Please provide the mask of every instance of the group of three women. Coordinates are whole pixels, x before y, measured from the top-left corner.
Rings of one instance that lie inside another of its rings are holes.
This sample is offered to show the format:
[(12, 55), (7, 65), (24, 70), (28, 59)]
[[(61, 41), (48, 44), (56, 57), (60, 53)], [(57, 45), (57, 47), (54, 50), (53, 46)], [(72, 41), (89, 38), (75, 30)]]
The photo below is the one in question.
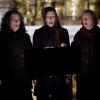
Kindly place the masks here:
[[(52, 7), (43, 8), (42, 13), (44, 24), (40, 29), (35, 30), (33, 37), (33, 47), (29, 36), (26, 32), (25, 26), (24, 24), (24, 20), (21, 14), (16, 10), (12, 10), (7, 12), (4, 16), (2, 20), (0, 34), (0, 74), (2, 83), (1, 84), (1, 88), (3, 95), (2, 95), (4, 100), (4, 98), (17, 99), (15, 100), (20, 99), (27, 98), (31, 100), (32, 99), (31, 90), (31, 80), (26, 69), (25, 68), (25, 61), (24, 63), (25, 58), (24, 51), (28, 49), (35, 48), (43, 48), (41, 49), (50, 48), (55, 48), (70, 47), (69, 36), (67, 29), (63, 28), (60, 23), (55, 9)], [(87, 10), (83, 12), (82, 19), (82, 26), (78, 32), (76, 33), (73, 41), (71, 45), (73, 49), (74, 48), (79, 48), (81, 56), (80, 64), (79, 68), (76, 68), (75, 73), (77, 72), (78, 88), (77, 88), (79, 92), (77, 92), (77, 99), (80, 100), (86, 99), (87, 96), (88, 98), (88, 92), (94, 93), (92, 89), (91, 91), (91, 85), (93, 89), (95, 89), (93, 85), (97, 82), (98, 73), (99, 59), (97, 59), (99, 56), (100, 39), (99, 33), (100, 35), (100, 29), (97, 25), (97, 20), (96, 16), (94, 12), (90, 10)], [(55, 91), (57, 92), (55, 93), (53, 99), (51, 95), (43, 96), (43, 90), (41, 93), (40, 90), (42, 89), (38, 88), (37, 95), (39, 100), (50, 100), (48, 99), (55, 100), (72, 100), (72, 93), (71, 88), (70, 86), (66, 88), (61, 84), (57, 87), (62, 87), (63, 89), (63, 93), (60, 92), (62, 91)], [(54, 82), (58, 84), (62, 80), (60, 76), (61, 75), (55, 75), (55, 79), (54, 80), (59, 82)], [(50, 90), (46, 88), (46, 90), (44, 94)], [(70, 85), (66, 83), (66, 79), (65, 78), (63, 82), (65, 81), (66, 85)], [(46, 81), (50, 80), (46, 78)], [(53, 92), (54, 90), (55, 86), (52, 90)], [(37, 82), (38, 84), (38, 80), (37, 78)], [(68, 89), (67, 91), (64, 89)], [(38, 86), (39, 88), (39, 83)]]

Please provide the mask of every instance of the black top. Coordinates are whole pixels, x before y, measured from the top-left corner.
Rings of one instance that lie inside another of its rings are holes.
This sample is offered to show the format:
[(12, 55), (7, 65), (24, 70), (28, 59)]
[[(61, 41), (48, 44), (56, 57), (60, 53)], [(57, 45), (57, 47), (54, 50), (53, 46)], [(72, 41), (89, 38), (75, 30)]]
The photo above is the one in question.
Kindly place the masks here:
[[(35, 32), (33, 36), (33, 47), (36, 48), (44, 48), (51, 47), (49, 48), (55, 47), (59, 47), (59, 43), (57, 39), (55, 30), (51, 27), (45, 26), (44, 26), (39, 29), (35, 30)], [(69, 45), (69, 38), (67, 29), (61, 28), (62, 41), (59, 42), (64, 43), (66, 43), (69, 48), (70, 43)]]
[(0, 35), (0, 47), (1, 51), (0, 54), (2, 58), (1, 60), (2, 62), (2, 73), (3, 79), (21, 80), (25, 79), (25, 71), (24, 58), (24, 54), (25, 50), (32, 48), (32, 46), (30, 38), (28, 34), (26, 33), (22, 33), (18, 31), (16, 32), (11, 31), (7, 33), (5, 33), (1, 32)]

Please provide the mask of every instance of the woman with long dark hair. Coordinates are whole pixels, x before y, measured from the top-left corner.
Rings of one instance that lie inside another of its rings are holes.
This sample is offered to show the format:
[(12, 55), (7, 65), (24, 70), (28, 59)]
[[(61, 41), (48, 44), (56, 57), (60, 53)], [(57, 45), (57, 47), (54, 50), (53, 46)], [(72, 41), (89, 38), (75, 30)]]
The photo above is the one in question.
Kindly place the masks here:
[[(69, 37), (67, 29), (62, 28), (59, 21), (56, 11), (53, 7), (46, 7), (48, 8), (43, 8), (42, 13), (43, 18), (44, 26), (43, 25), (40, 29), (36, 30), (35, 31), (34, 35), (33, 36), (33, 44), (34, 48), (39, 48), (54, 47), (69, 47), (70, 45), (69, 41)], [(40, 39), (37, 39), (38, 38)]]
[(2, 84), (1, 84), (3, 96), (2, 99), (8, 99), (12, 100), (14, 99), (19, 100), (23, 99), (21, 100), (28, 98), (26, 99), (30, 100), (32, 99), (31, 92), (31, 81), (26, 70), (25, 65), (25, 50), (32, 48), (32, 46), (31, 41), (29, 36), (26, 32), (25, 25), (24, 26), (24, 21), (23, 17), (19, 11), (15, 10), (11, 10), (6, 12), (2, 19), (1, 25), (0, 36), (0, 46), (1, 64), (1, 72)]
[[(33, 49), (45, 49), (47, 50), (49, 48), (60, 48), (64, 47), (65, 48), (69, 48), (70, 46), (69, 39), (69, 35), (67, 29), (61, 27), (56, 11), (53, 7), (46, 7), (42, 9), (42, 14), (44, 25), (40, 28), (36, 30), (35, 31), (33, 37)], [(37, 71), (38, 71), (36, 76), (38, 76), (38, 78), (36, 77), (37, 84), (35, 90), (35, 95), (37, 95), (37, 99), (40, 100), (71, 100), (71, 85), (67, 84), (66, 83), (66, 73), (65, 73), (61, 71), (58, 73), (55, 72), (59, 69), (53, 68), (57, 70), (54, 72), (50, 72), (49, 67), (51, 67), (47, 64), (46, 72), (45, 74), (45, 70), (43, 74), (40, 74), (38, 69)], [(55, 62), (57, 62), (57, 59), (55, 59)], [(49, 63), (52, 63), (52, 59), (51, 62)], [(42, 58), (41, 60), (43, 61)], [(55, 65), (51, 66), (52, 67)], [(34, 73), (34, 68), (33, 71)], [(47, 59), (49, 59), (48, 57)], [(39, 60), (38, 58), (37, 60)], [(55, 66), (57, 66), (56, 64)], [(37, 65), (36, 67), (38, 67)]]

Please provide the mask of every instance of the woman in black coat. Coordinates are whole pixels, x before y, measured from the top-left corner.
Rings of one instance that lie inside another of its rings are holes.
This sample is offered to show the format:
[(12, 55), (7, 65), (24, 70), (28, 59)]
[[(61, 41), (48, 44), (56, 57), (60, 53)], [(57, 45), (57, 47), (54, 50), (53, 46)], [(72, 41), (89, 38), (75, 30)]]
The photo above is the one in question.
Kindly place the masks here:
[[(59, 48), (63, 47), (68, 48), (70, 47), (68, 31), (65, 28), (61, 27), (60, 22), (59, 22), (57, 14), (54, 8), (52, 7), (46, 7), (45, 9), (44, 7), (42, 13), (43, 17), (44, 25), (40, 28), (36, 30), (35, 31), (33, 37), (33, 48), (36, 49), (43, 49), (45, 50), (49, 48)], [(37, 76), (36, 74), (36, 79), (37, 83), (35, 89), (35, 95), (36, 95), (38, 100), (50, 100), (48, 99), (57, 100), (71, 100), (71, 86), (69, 86), (69, 82), (67, 85), (66, 82), (66, 73), (62, 72), (61, 72), (58, 74), (52, 73), (54, 72), (49, 72), (50, 70), (47, 70), (48, 74), (44, 73), (45, 74), (40, 74), (39, 71), (37, 72), (38, 74)], [(49, 69), (50, 65), (46, 66), (47, 68), (48, 69)], [(50, 67), (56, 66), (54, 65)], [(49, 59), (51, 58), (46, 58)], [(38, 76), (38, 79), (37, 77)]]
[(92, 10), (85, 10), (82, 15), (82, 26), (79, 31), (75, 34), (74, 39), (71, 46), (74, 48), (78, 48), (80, 52), (79, 51), (80, 55), (79, 53), (80, 57), (80, 60), (79, 61), (76, 69), (77, 73), (77, 100), (90, 100), (91, 98), (97, 100), (98, 96), (99, 96), (97, 92), (98, 90), (99, 92), (98, 87), (99, 78), (98, 76), (100, 64), (98, 63), (100, 63), (99, 59), (100, 55), (100, 29), (97, 25), (97, 18), (95, 14)]
[(1, 25), (0, 38), (0, 47), (1, 63), (2, 77), (2, 91), (3, 95), (2, 95), (3, 100), (9, 98), (11, 100), (15, 99), (18, 100), (23, 100), (27, 98), (28, 100), (32, 100), (31, 91), (31, 81), (26, 70), (24, 62), (25, 59), (24, 58), (25, 55), (24, 54), (25, 50), (32, 48), (32, 46), (31, 41), (29, 36), (26, 32), (25, 26), (24, 24), (24, 20), (21, 14), (21, 13), (16, 10), (10, 10), (12, 11), (7, 11), (3, 17)]

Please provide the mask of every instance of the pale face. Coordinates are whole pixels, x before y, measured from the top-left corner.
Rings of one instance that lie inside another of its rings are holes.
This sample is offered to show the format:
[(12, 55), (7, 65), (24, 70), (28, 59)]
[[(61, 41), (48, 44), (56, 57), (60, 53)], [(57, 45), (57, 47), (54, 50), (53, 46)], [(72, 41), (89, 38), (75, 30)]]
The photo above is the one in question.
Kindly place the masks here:
[(86, 13), (87, 14), (83, 14), (82, 19), (83, 25), (87, 30), (91, 30), (92, 29), (94, 25), (91, 15)]
[(46, 19), (46, 23), (49, 27), (53, 27), (55, 22), (55, 12), (53, 11), (49, 11), (48, 13), (47, 11)]
[(13, 14), (11, 17), (10, 26), (11, 30), (13, 30), (15, 32), (19, 29), (20, 25), (20, 18), (17, 14)]

